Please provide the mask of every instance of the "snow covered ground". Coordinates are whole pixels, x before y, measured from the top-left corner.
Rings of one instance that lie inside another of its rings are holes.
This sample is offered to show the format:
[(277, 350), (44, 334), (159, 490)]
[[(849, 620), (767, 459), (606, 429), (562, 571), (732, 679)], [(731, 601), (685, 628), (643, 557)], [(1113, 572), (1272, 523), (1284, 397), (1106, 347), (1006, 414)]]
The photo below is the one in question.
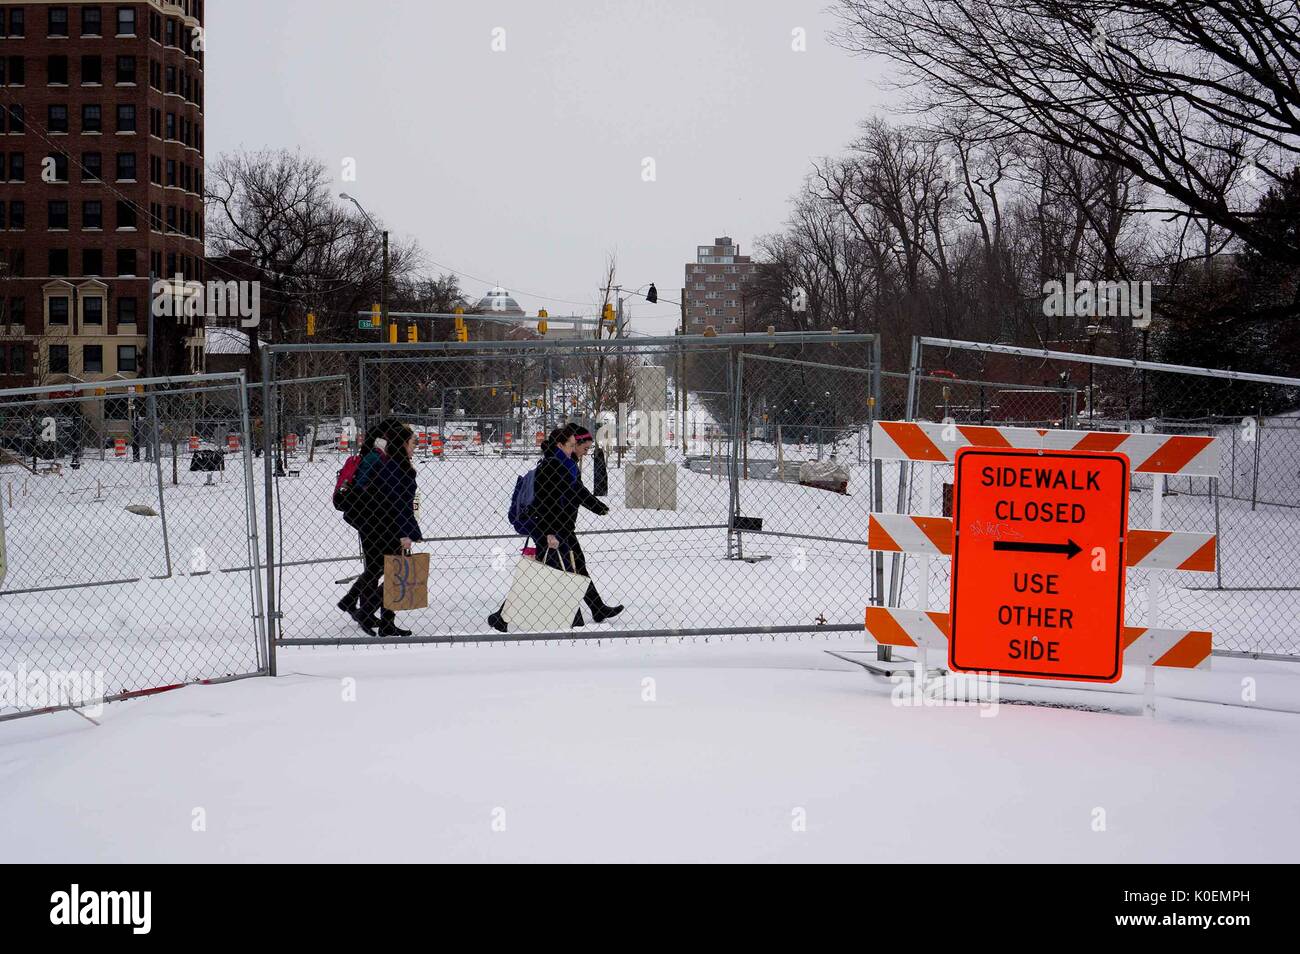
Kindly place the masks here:
[[(194, 687), (106, 707), (98, 727), (69, 712), (0, 724), (0, 841), (7, 861), (889, 861), (1283, 862), (1300, 855), (1300, 765), (1294, 757), (1300, 720), (1300, 672), (1290, 664), (1216, 660), (1213, 672), (1161, 672), (1158, 717), (1136, 715), (1142, 670), (1130, 671), (1116, 692), (1004, 685), (997, 707), (899, 706), (890, 701), (895, 687), (823, 652), (862, 649), (858, 639), (729, 640), (434, 648), (281, 650), (282, 677)], [(1098, 711), (1012, 704), (1025, 699), (1114, 709)], [(1253, 687), (1255, 702), (1243, 703), (1243, 686)]]

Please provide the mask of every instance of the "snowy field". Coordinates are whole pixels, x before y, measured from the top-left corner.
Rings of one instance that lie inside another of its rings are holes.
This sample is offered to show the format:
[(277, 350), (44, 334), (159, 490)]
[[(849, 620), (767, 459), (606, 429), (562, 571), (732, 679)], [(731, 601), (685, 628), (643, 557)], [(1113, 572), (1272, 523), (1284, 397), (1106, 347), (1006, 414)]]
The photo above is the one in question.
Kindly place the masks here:
[[(174, 487), (170, 459), (164, 459), (166, 550), (160, 516), (139, 516), (124, 508), (141, 503), (160, 511), (153, 465), (118, 459), (87, 459), (80, 470), (39, 478), (11, 465), (1, 471), (9, 566), (0, 613), (0, 671), (26, 666), (104, 672), (107, 692), (117, 693), (257, 671), (263, 663), (256, 637), (254, 587), (246, 536), (247, 510), (240, 455), (230, 455), (224, 475), (191, 474), (183, 454)], [(728, 485), (720, 467), (714, 475), (679, 468), (677, 512), (627, 510), (623, 506), (623, 470), (610, 468), (610, 516), (580, 515), (588, 561), (604, 598), (629, 607), (614, 625), (617, 631), (783, 626), (857, 626), (873, 591), (871, 564), (862, 541), (871, 504), (868, 465), (859, 464), (856, 441), (840, 448), (851, 469), (849, 496), (762, 479), (741, 482), (741, 511), (777, 535), (744, 535), (745, 555), (771, 557), (754, 563), (725, 560)], [(488, 453), (420, 462), (421, 522), (427, 537), (477, 537), (427, 542), (434, 571), (429, 609), (404, 614), (404, 623), (421, 635), (467, 637), (488, 632), (485, 621), (507, 591), (518, 544), (504, 518), (514, 481), (536, 458)], [(1300, 566), (1292, 543), (1300, 531), (1300, 508), (1260, 507), (1225, 499), (1220, 505), (1222, 591), (1214, 574), (1159, 573), (1162, 626), (1212, 629), (1218, 649), (1300, 654)], [(330, 506), (330, 492), (341, 457), (330, 451), (311, 463), (297, 456), (278, 483), (277, 550), (284, 564), (276, 592), (284, 638), (308, 639), (356, 636), (358, 630), (334, 605), (358, 567), (356, 535)], [(1181, 492), (1165, 499), (1165, 527), (1214, 530), (1213, 501)], [(947, 608), (947, 560), (931, 560), (930, 608)], [(1129, 622), (1145, 624), (1145, 576), (1130, 573)], [(1132, 498), (1132, 525), (1147, 526), (1151, 492), (1138, 489)], [(908, 560), (901, 605), (916, 606), (918, 560)], [(885, 508), (896, 503), (897, 471), (885, 463)], [(256, 519), (262, 524), (261, 460), (255, 460)], [(815, 449), (791, 444), (784, 449), (788, 461), (812, 457)], [(930, 513), (937, 513), (944, 468), (935, 469)], [(753, 443), (750, 460), (773, 457), (771, 445)]]
[[(194, 687), (106, 707), (98, 727), (69, 712), (0, 724), (0, 841), (10, 862), (510, 861), (1285, 862), (1300, 855), (1300, 765), (1295, 758), (1300, 706), (1300, 675), (1291, 664), (1217, 660), (1213, 673), (1161, 671), (1158, 717), (1136, 715), (1141, 669), (1127, 674), (1118, 692), (1004, 685), (996, 708), (892, 705), (893, 686), (823, 652), (863, 648), (861, 639), (649, 642), (535, 646), (281, 650), (282, 677)], [(1011, 704), (1028, 699), (1112, 709), (1096, 711)], [(1245, 676), (1254, 680), (1256, 702), (1241, 703)]]

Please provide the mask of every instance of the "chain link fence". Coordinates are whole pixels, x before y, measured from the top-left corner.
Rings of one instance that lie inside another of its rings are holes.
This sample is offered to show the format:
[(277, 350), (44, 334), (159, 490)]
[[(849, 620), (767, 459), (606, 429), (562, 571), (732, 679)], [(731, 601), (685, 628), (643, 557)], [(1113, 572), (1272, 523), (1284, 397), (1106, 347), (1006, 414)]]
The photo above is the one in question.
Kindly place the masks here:
[(268, 671), (257, 555), (257, 529), (244, 376), (226, 374), (128, 382), (116, 381), (0, 391), (0, 510), (4, 515), (0, 552), (0, 719), (70, 706), (81, 708), (194, 682), (215, 681)]
[[(914, 344), (907, 419), (1119, 431), (1218, 437), (1219, 478), (1133, 473), (1131, 486), (1130, 526), (1151, 528), (1156, 487), (1162, 488), (1161, 529), (1217, 533), (1217, 561), (1214, 573), (1128, 569), (1128, 624), (1146, 626), (1146, 601), (1132, 595), (1157, 586), (1161, 626), (1213, 631), (1216, 654), (1262, 655), (1288, 659), (1300, 657), (1300, 557), (1292, 544), (1300, 528), (1300, 380), (996, 345), (920, 338)], [(898, 511), (924, 515), (948, 514), (951, 503), (952, 466), (943, 464), (901, 465)], [(919, 561), (900, 556), (892, 560), (900, 568), (892, 578), (891, 605), (916, 605)], [(934, 609), (947, 609), (950, 560), (930, 560), (929, 602)], [(996, 396), (996, 409), (975, 422), (962, 415), (982, 395)], [(1013, 395), (1009, 385), (985, 383), (993, 379), (1020, 381)]]
[[(377, 478), (345, 514), (335, 509), (335, 485), (348, 454), (291, 469), (265, 467), (275, 531), (271, 548), (277, 645), (361, 643), (380, 640), (382, 558), (401, 556), (408, 507), (420, 531), (413, 552), (428, 555), (428, 605), (397, 615), (387, 636), (426, 642), (859, 630), (872, 583), (864, 537), (870, 496), (869, 417), (876, 339), (867, 335), (783, 334), (568, 341), (274, 347), (265, 354), (268, 396), (301, 352), (311, 353), (314, 369), (346, 376), (359, 396), (349, 451), (374, 438), (394, 419), (410, 430), (387, 431), (386, 442), (409, 437), (409, 452), (387, 446), (381, 471), (362, 465), (358, 486)], [(521, 558), (588, 571), (592, 588), (578, 604), (584, 626), (494, 628), (493, 616), (532, 568), (520, 568)], [(554, 430), (572, 422), (594, 438), (578, 458), (582, 481), (595, 503), (574, 487), (557, 496), (540, 445)], [(848, 452), (853, 445), (853, 493), (830, 492), (816, 483), (778, 480), (774, 454), (790, 466)], [(517, 479), (535, 470), (537, 532), (526, 538), (508, 520)], [(856, 544), (833, 552), (817, 542), (848, 534)], [(268, 441), (283, 444), (286, 424), (272, 414)], [(798, 366), (804, 386), (782, 374)], [(623, 613), (606, 618), (602, 609), (621, 605)]]

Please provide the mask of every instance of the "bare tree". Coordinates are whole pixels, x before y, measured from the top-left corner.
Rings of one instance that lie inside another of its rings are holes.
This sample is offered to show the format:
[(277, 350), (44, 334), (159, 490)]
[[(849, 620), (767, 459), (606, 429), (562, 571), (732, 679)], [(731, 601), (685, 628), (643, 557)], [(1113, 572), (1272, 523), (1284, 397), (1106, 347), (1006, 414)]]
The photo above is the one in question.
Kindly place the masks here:
[(838, 0), (838, 43), (852, 51), (883, 56), (901, 65), (919, 111), (962, 109), (978, 116), (995, 133), (1019, 133), (1120, 168), (1166, 197), (1145, 209), (1213, 223), (1269, 258), (1293, 266), (1300, 264), (1300, 238), (1260, 227), (1254, 211), (1259, 188), (1250, 178), (1279, 183), (1300, 157), (1300, 14), (1294, 0), (1070, 0)]

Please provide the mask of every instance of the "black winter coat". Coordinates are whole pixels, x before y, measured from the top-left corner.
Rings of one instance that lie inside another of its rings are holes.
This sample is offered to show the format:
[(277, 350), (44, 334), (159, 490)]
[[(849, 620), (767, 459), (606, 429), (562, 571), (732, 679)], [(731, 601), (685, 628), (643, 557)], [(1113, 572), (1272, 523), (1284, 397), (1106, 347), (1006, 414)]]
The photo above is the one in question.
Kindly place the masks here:
[(545, 458), (538, 466), (535, 479), (534, 499), (529, 512), (538, 539), (543, 541), (548, 534), (564, 537), (572, 536), (575, 532), (578, 508), (583, 506), (600, 516), (608, 513), (609, 507), (585, 488), (579, 476), (575, 477), (561, 456), (562, 452), (556, 451)]
[(395, 542), (406, 536), (414, 541), (422, 539), (422, 534), (414, 515), (414, 501), (417, 490), (416, 476), (399, 462), (377, 450), (367, 454), (358, 467), (353, 489), (350, 493), (359, 495), (349, 506), (358, 516), (354, 523), (364, 538), (386, 543)]

